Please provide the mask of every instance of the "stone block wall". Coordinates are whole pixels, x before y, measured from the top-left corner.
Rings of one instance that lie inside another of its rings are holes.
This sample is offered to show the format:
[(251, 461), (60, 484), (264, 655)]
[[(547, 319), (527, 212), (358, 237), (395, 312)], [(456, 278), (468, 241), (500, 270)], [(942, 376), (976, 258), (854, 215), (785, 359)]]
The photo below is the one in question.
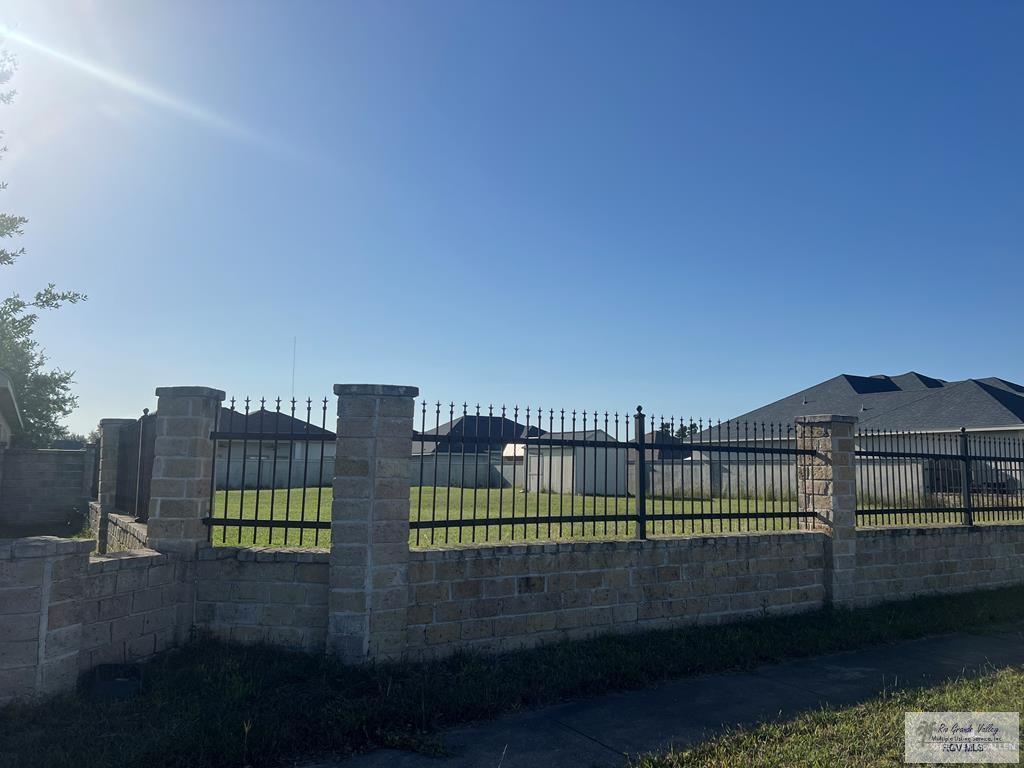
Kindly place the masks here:
[(93, 545), (91, 541), (37, 537), (0, 541), (0, 705), (16, 698), (60, 692), (73, 685), (78, 675), (78, 652), (81, 636), (81, 624), (78, 608), (85, 565)]
[(420, 551), (410, 553), (406, 647), (410, 658), (438, 657), (466, 648), (488, 652), (501, 651), (603, 633), (735, 620), (748, 617), (797, 612), (821, 607), (824, 598), (823, 533), (803, 532), (604, 542), (558, 543)]
[(2, 481), (0, 485), (0, 526), (25, 529), (32, 533), (54, 532), (87, 513), (87, 452), (82, 450), (28, 449), (8, 449), (4, 451)]
[(136, 521), (134, 517), (111, 513), (108, 517), (107, 542), (106, 552), (120, 552), (139, 549), (145, 549), (147, 545), (147, 526)]
[(861, 530), (857, 534), (855, 592), (857, 604), (864, 605), (928, 594), (963, 592), (1024, 583), (1024, 525), (1007, 524), (966, 527), (927, 527)]
[(94, 541), (48, 537), (33, 537), (0, 541), (0, 702), (72, 690), (80, 675), (98, 664), (144, 660), (182, 640), (191, 624), (190, 582), (189, 563), (173, 561), (167, 556), (147, 549), (104, 556), (90, 556)]
[(108, 509), (117, 455), (106, 447), (100, 473), (100, 502), (90, 507), (101, 555), (89, 555), (94, 542), (41, 537), (0, 541), (0, 700), (68, 690), (78, 676), (101, 663), (143, 660), (185, 640), (194, 627), (242, 644), (261, 643), (333, 656), (347, 662), (437, 658), (463, 650), (497, 652), (601, 634), (795, 613), (829, 605), (847, 605), (1024, 583), (1024, 525), (856, 530), (851, 417), (829, 415), (801, 417), (796, 481), (803, 517), (800, 530), (623, 541), (543, 543), (409, 550), (409, 464), (416, 388), (379, 385), (339, 385), (331, 550), (210, 547), (206, 525), (213, 447), (209, 434), (223, 392), (203, 387), (161, 388), (149, 527)]
[(90, 557), (86, 565), (79, 603), (79, 618), (82, 624), (78, 658), (79, 669), (84, 672), (102, 663), (121, 663), (145, 660), (181, 641), (192, 615), (187, 584), (190, 564), (151, 550), (140, 549)]
[(329, 567), (329, 553), (325, 550), (276, 549), (272, 548), (207, 547), (199, 550), (195, 590), (195, 624), (222, 639), (247, 644), (263, 642), (279, 646), (313, 652), (325, 650), (326, 637)]
[(102, 514), (100, 504), (92, 501), (89, 505), (89, 529), (97, 540), (97, 549), (99, 553), (116, 552), (147, 548), (148, 540), (147, 524), (137, 522), (134, 517), (113, 513)]

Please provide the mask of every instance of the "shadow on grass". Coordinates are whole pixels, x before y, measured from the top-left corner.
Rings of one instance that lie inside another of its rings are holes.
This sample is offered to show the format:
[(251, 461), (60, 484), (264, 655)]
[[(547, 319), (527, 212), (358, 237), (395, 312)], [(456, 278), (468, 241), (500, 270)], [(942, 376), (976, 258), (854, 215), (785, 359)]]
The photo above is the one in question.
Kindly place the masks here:
[(489, 657), (465, 654), (439, 662), (347, 667), (321, 658), (262, 647), (240, 648), (202, 638), (145, 666), (144, 695), (125, 703), (96, 703), (82, 693), (35, 705), (15, 705), (0, 711), (0, 766), (89, 768), (136, 765), (148, 768), (280, 765), (304, 756), (351, 753), (380, 745), (434, 751), (433, 732), (442, 727), (495, 717), (500, 713), (616, 691), (641, 688), (665, 679), (748, 668), (768, 662), (857, 648), (968, 628), (1024, 619), (1024, 586), (998, 590), (927, 598), (857, 610), (826, 610), (789, 617), (773, 617), (732, 624), (611, 635)]

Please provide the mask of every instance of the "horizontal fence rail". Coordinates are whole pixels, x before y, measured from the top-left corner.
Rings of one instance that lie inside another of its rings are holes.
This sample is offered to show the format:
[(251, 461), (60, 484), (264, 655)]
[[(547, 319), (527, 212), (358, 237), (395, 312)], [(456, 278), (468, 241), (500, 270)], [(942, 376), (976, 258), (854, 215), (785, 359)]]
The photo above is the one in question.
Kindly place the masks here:
[(962, 429), (958, 432), (860, 431), (856, 437), (857, 524), (865, 526), (951, 525), (1024, 521), (1024, 441), (1018, 438), (971, 432)]
[(422, 402), (413, 439), (410, 539), (413, 546), (576, 538), (607, 538), (737, 531), (782, 530), (796, 527), (799, 514), (796, 497), (796, 456), (803, 452), (797, 448), (795, 426), (656, 417), (651, 419), (638, 406), (636, 413), (532, 408), (429, 404)]
[(336, 437), (327, 427), (328, 399), (300, 402), (292, 397), (282, 412), (282, 400), (276, 397), (268, 410), (266, 398), (261, 398), (255, 411), (252, 399), (246, 398), (240, 412), (233, 397), (228, 407), (220, 410), (211, 438), (214, 442), (213, 475), (211, 485), (211, 515), (206, 521), (213, 544), (320, 547), (328, 545), (331, 516), (331, 485), (334, 472)]

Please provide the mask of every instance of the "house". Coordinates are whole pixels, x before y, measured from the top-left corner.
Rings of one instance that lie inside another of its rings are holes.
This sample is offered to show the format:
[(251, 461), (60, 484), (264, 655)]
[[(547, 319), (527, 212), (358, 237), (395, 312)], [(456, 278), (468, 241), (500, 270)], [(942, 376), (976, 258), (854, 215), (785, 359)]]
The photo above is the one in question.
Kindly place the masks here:
[(1024, 386), (996, 377), (958, 381), (947, 381), (912, 372), (896, 376), (881, 375), (865, 376), (843, 374), (729, 420), (735, 433), (745, 424), (793, 424), (798, 416), (810, 414), (837, 414), (857, 416), (859, 431), (886, 431), (942, 433), (957, 433), (962, 426), (968, 431), (1015, 438), (1024, 437)]
[[(417, 456), (437, 453), (476, 454), (501, 453), (516, 440), (533, 437), (543, 433), (536, 425), (528, 426), (502, 416), (463, 415), (445, 423), (419, 433), (414, 431), (413, 444), (413, 454)], [(439, 437), (443, 440), (431, 440), (430, 437)]]
[[(892, 495), (894, 487), (900, 494), (948, 493), (961, 487), (959, 460), (936, 458), (935, 454), (959, 455), (961, 426), (977, 440), (983, 440), (987, 453), (1020, 457), (1024, 438), (1024, 386), (997, 377), (948, 381), (913, 372), (894, 376), (884, 375), (863, 376), (843, 374), (739, 416), (700, 434), (701, 441), (758, 444), (770, 439), (749, 439), (747, 429), (762, 424), (789, 427), (801, 414), (833, 414), (857, 416), (856, 447), (862, 450), (934, 454), (896, 460), (865, 457), (857, 462), (858, 492), (867, 497)], [(1019, 462), (975, 461), (971, 481), (978, 487), (998, 488), (1003, 492), (1020, 487)]]
[[(629, 448), (604, 431), (593, 430), (546, 434), (528, 439), (525, 445), (525, 481), (527, 489), (559, 493), (626, 496), (626, 482)], [(583, 441), (584, 445), (552, 445), (555, 440)]]
[(12, 382), (8, 374), (0, 369), (0, 448), (8, 447), (11, 442), (13, 433), (21, 429), (23, 425)]
[(521, 440), (543, 433), (537, 426), (528, 426), (502, 416), (464, 415), (430, 429), (413, 434), (410, 480), (413, 485), (485, 488), (521, 487), (525, 476), (518, 466), (522, 460), (521, 450), (517, 457), (514, 449), (521, 447)]
[(283, 412), (260, 409), (247, 414), (227, 408), (221, 408), (216, 432), (232, 436), (217, 439), (215, 470), (217, 489), (288, 487), (329, 485), (333, 477), (336, 452), (336, 436), (334, 432)]
[(655, 461), (679, 461), (689, 458), (691, 453), (689, 449), (683, 447), (687, 442), (665, 429), (645, 433), (644, 438), (645, 445), (649, 446), (645, 453), (645, 457), (648, 462)]

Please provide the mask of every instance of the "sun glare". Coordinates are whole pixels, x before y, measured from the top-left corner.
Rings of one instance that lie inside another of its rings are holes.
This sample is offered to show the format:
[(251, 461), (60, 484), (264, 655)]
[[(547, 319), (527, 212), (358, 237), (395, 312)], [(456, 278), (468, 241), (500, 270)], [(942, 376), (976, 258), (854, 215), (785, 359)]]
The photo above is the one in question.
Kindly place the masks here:
[(54, 59), (83, 74), (160, 108), (170, 111), (205, 126), (233, 136), (261, 144), (269, 143), (266, 138), (220, 115), (171, 95), (149, 85), (98, 65), (85, 59), (51, 47), (16, 30), (0, 24), (0, 40), (10, 40)]

